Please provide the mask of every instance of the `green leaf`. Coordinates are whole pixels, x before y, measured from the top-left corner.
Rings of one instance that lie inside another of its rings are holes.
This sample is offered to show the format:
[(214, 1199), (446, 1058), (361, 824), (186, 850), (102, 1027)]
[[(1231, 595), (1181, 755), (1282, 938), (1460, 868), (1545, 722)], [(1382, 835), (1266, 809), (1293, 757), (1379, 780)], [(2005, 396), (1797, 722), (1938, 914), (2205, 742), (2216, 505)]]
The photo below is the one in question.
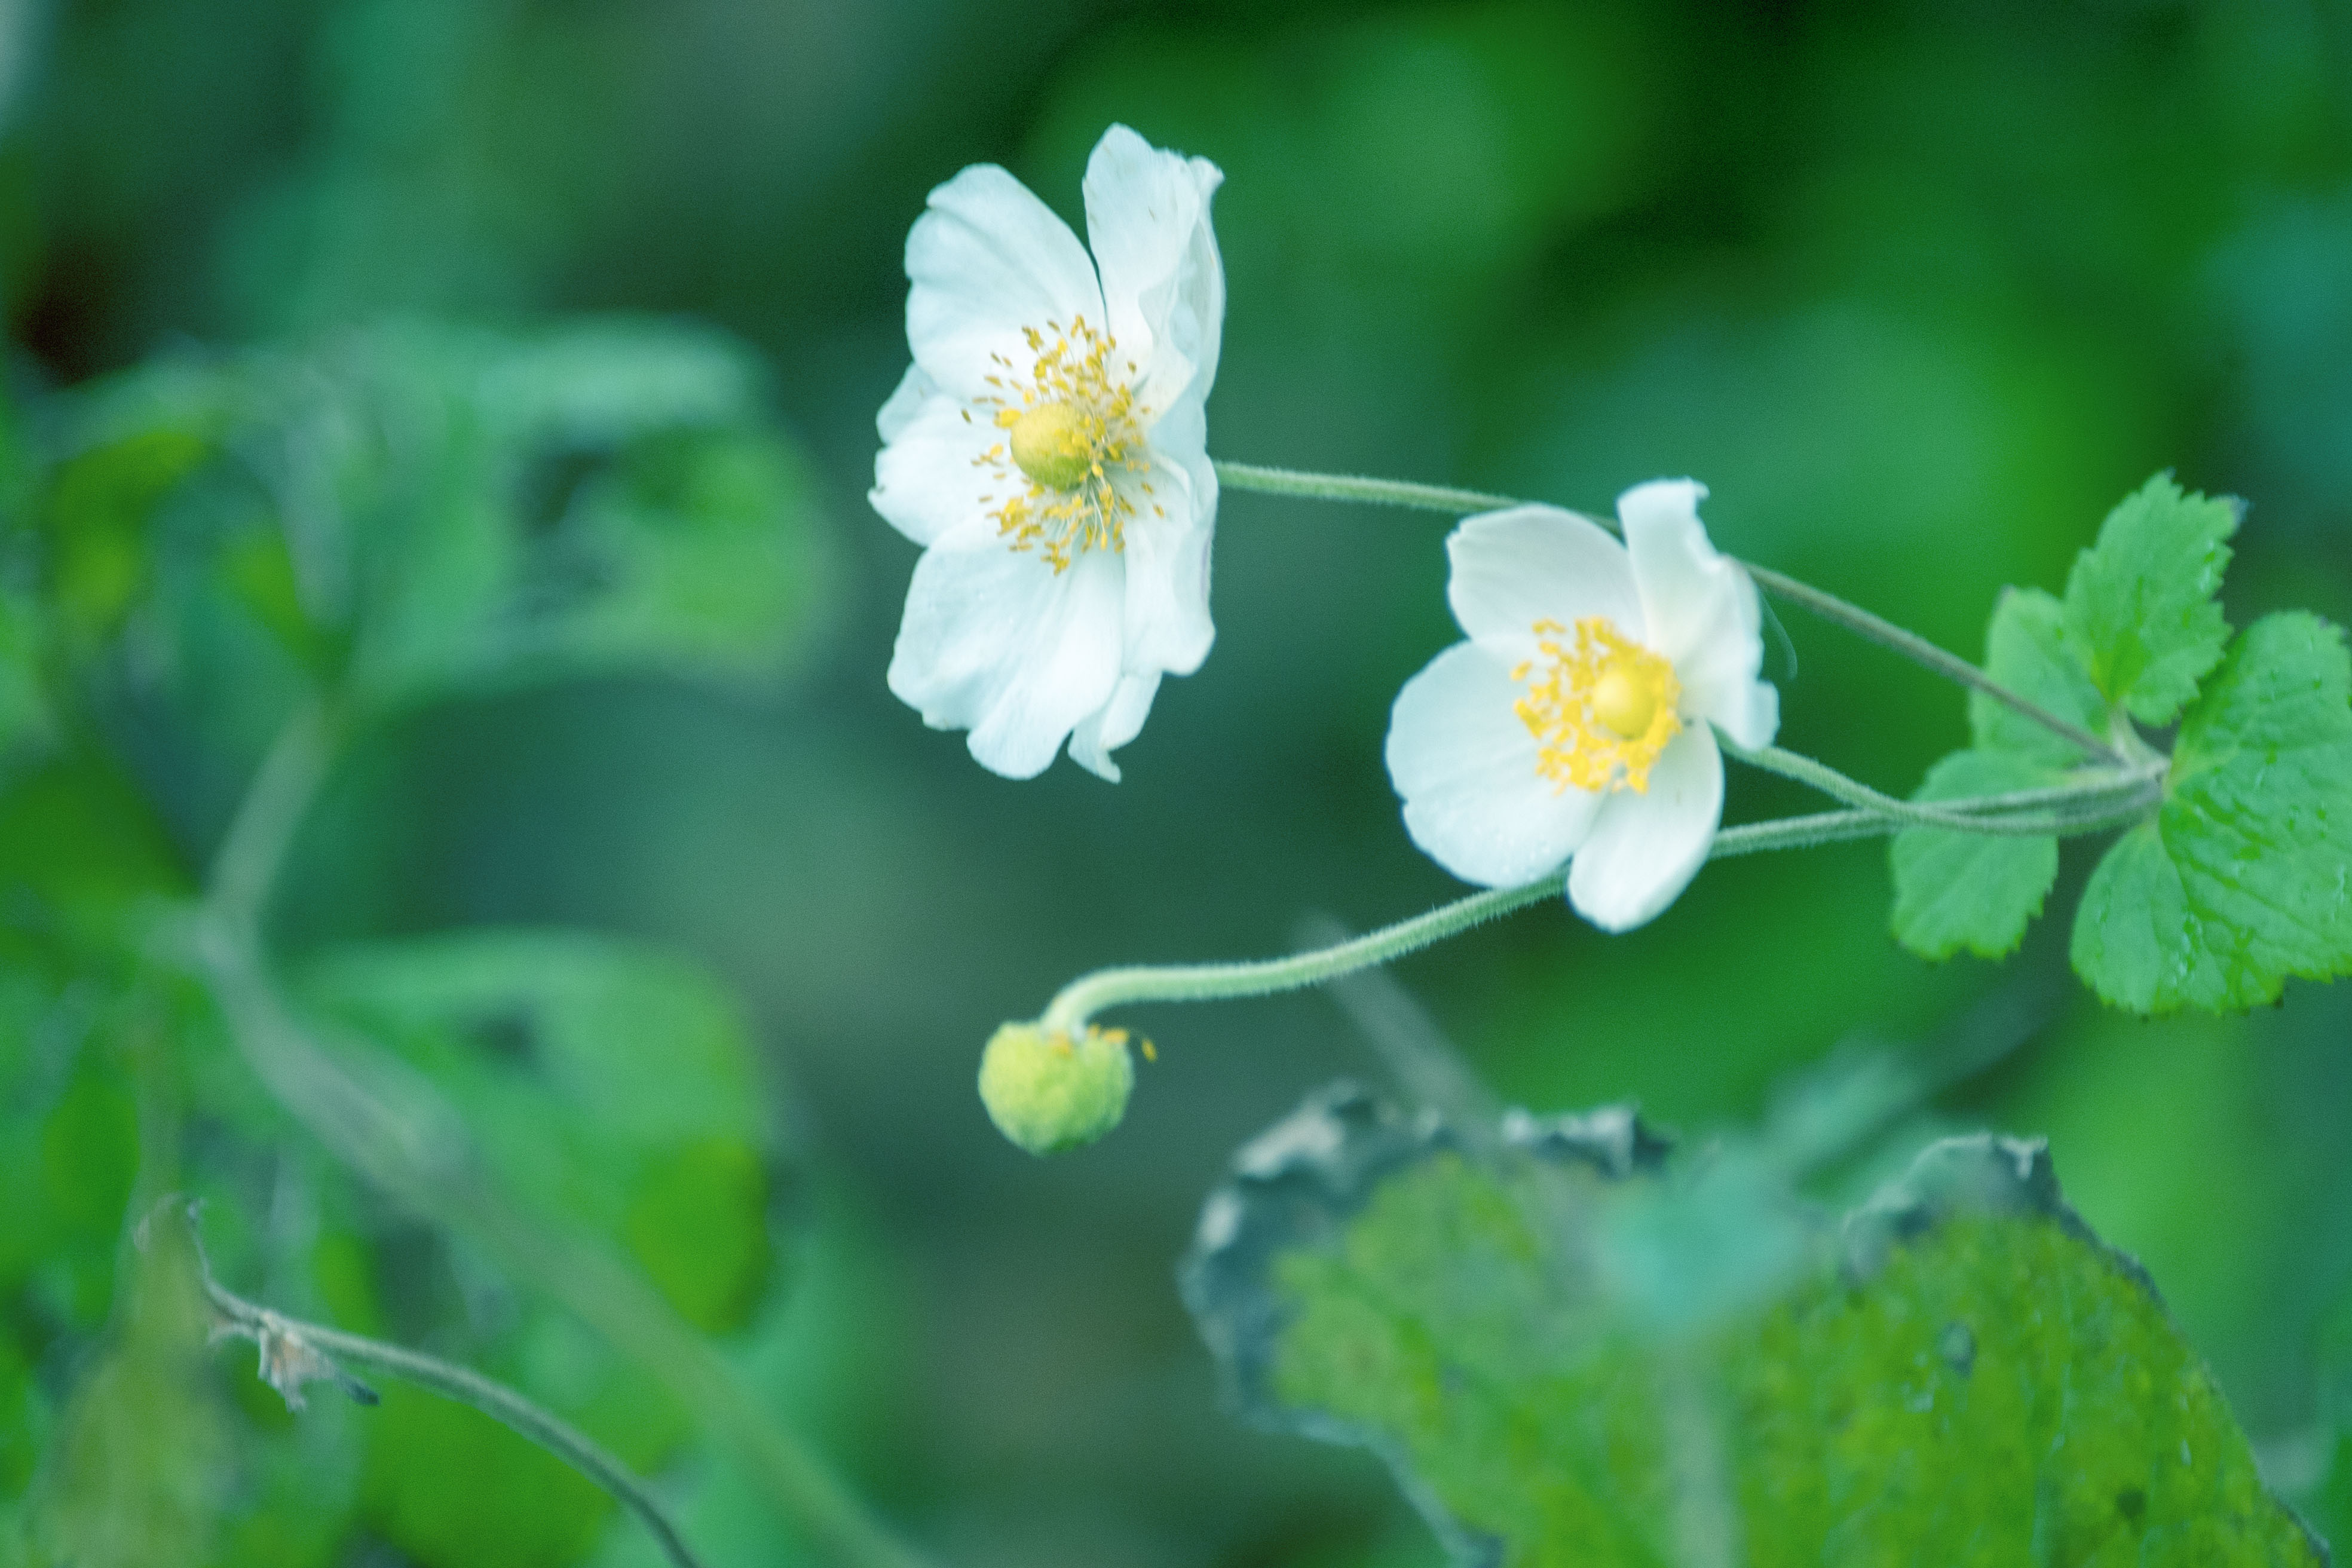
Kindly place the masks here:
[[(2265, 1487), (2218, 1390), (2135, 1264), (2098, 1242), (2061, 1199), (2042, 1145), (1980, 1136), (1932, 1145), (1904, 1178), (1836, 1227), (1806, 1214), (1766, 1158), (1724, 1161), (1693, 1177), (1660, 1173), (1626, 1112), (1538, 1122), (1520, 1115), (1482, 1137), (1388, 1111), (1345, 1089), (1323, 1095), (1240, 1153), (1232, 1181), (1210, 1199), (1184, 1278), (1187, 1300), (1247, 1411), (1265, 1425), (1377, 1449), (1462, 1563), (1591, 1567), (1738, 1561), (1757, 1565), (2130, 1562), (2189, 1566), (2324, 1563), (2323, 1550)], [(1749, 1257), (1727, 1272), (1727, 1246)]]
[(2235, 503), (2182, 490), (2168, 475), (2158, 475), (2109, 512), (2095, 545), (2079, 555), (2069, 577), (2065, 596), (2065, 628), (2102, 693), (2145, 724), (2167, 725), (2196, 694), (2200, 681), (2221, 658), (2230, 631), (2217, 598), (2240, 511)]
[(36, 1491), (31, 1530), (37, 1562), (76, 1564), (76, 1568), (199, 1568), (227, 1488), (226, 1422), (205, 1376), (207, 1317), (193, 1248), (180, 1226), (154, 1226), (152, 1246), (128, 1274), (130, 1308), (110, 1344), (81, 1377), (64, 1413)]
[[(2037, 588), (2006, 588), (1998, 601), (1987, 634), (1987, 672), (1997, 681), (2053, 715), (2098, 736), (2108, 730), (2107, 707), (2064, 634), (2064, 609), (2055, 597)], [(2084, 760), (2079, 746), (1980, 691), (1971, 691), (1968, 701), (1971, 732), (1979, 749), (2014, 752), (2060, 767), (2078, 765)]]
[(311, 1004), (388, 1048), (424, 1076), (457, 1112), (505, 1188), (540, 1209), (625, 1238), (656, 1284), (688, 1319), (713, 1331), (739, 1325), (755, 1307), (769, 1269), (766, 1166), (776, 1140), (741, 1016), (723, 989), (693, 966), (616, 942), (562, 933), (487, 932), (352, 947), (322, 958), (305, 973), (301, 990)]
[(2118, 842), (2094, 873), (2077, 914), (2071, 951), (2076, 971), (2108, 1002), (2140, 1012), (2236, 1011), (2277, 998), (2286, 975), (2326, 980), (2352, 971), (2352, 670), (2341, 630), (2306, 613), (2266, 616), (2242, 636), (2180, 727), (2161, 814)]
[[(2004, 837), (1914, 827), (1895, 836), (1891, 851), (1895, 895), (1893, 931), (1905, 947), (1924, 957), (1941, 960), (1964, 948), (1984, 958), (2000, 958), (2018, 947), (2029, 921), (2039, 914), (2055, 877), (2058, 861), (2056, 838)], [(2033, 788), (2063, 782), (2063, 773), (2011, 752), (1969, 750), (1950, 754), (1934, 765), (1914, 800), (1925, 802)]]
[(148, 655), (143, 668), (169, 673), (187, 706), (214, 719), (259, 702), (273, 711), (245, 728), (268, 731), (299, 684), (341, 676), (385, 703), (629, 668), (738, 679), (771, 674), (799, 644), (818, 578), (815, 479), (772, 418), (754, 357), (720, 335), (662, 321), (600, 321), (513, 336), (415, 323), (342, 332), (295, 348), (157, 363), (79, 393), (68, 404), (69, 436), (50, 506), (61, 543), (51, 593), (68, 625), (109, 634), (142, 601), (168, 656)]

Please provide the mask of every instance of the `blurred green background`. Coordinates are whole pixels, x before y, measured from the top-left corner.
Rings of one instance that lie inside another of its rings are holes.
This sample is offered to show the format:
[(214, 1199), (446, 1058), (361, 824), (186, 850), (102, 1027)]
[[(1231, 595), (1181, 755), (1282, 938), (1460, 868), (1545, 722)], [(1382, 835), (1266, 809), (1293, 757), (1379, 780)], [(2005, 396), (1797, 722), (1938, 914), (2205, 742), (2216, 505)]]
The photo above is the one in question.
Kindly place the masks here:
[[(305, 836), (276, 934), (287, 952), (475, 925), (572, 925), (650, 942), (708, 964), (745, 999), (786, 1147), (767, 1205), (797, 1323), (791, 1398), (887, 1515), (956, 1563), (1263, 1565), (1432, 1554), (1373, 1459), (1249, 1432), (1228, 1417), (1171, 1278), (1199, 1205), (1235, 1144), (1335, 1074), (1380, 1075), (1365, 1042), (1318, 996), (1135, 1016), (1161, 1047), (1118, 1134), (1081, 1155), (1039, 1163), (995, 1137), (971, 1089), (986, 1035), (1097, 963), (1273, 953), (1316, 914), (1369, 927), (1454, 894), (1404, 837), (1380, 760), (1389, 701), (1446, 642), (1442, 519), (1230, 496), (1220, 518), (1213, 658), (1162, 694), (1115, 788), (1062, 764), (1034, 784), (995, 780), (888, 697), (882, 679), (914, 550), (866, 508), (876, 411), (906, 364), (900, 246), (928, 189), (970, 162), (1000, 161), (1074, 219), (1086, 152), (1112, 120), (1224, 167), (1215, 210), (1232, 299), (1210, 442), (1220, 458), (1454, 482), (1596, 509), (1644, 478), (1700, 477), (1716, 539), (1975, 656), (1999, 585), (2056, 585), (2108, 506), (2156, 470), (2252, 500), (2226, 595), (2234, 624), (2287, 605), (2352, 621), (2352, 7), (2314, 0), (1751, 4), (961, 5), (902, 0), (10, 0), (0, 4), (0, 282), (20, 400), (196, 346), (307, 342), (384, 318), (528, 329), (582, 311), (689, 317), (748, 342), (817, 500), (793, 516), (797, 649), (782, 681), (593, 680), (434, 707), (368, 739)], [(1613, 940), (1542, 909), (1410, 961), (1399, 974), (1501, 1093), (1541, 1110), (1628, 1099), (1690, 1135), (1755, 1118), (1788, 1075), (1846, 1046), (2013, 1050), (1938, 1102), (1943, 1123), (2049, 1135), (2071, 1196), (2102, 1235), (2144, 1259), (2284, 1486), (2331, 1527), (2329, 1384), (2352, 1337), (2352, 990), (2292, 984), (2280, 1009), (2239, 1021), (2141, 1023), (2104, 1013), (2065, 973), (2062, 917), (2008, 964), (1922, 965), (1889, 941), (1883, 846), (1717, 866), (1652, 928)], [(1792, 612), (1782, 742), (1897, 792), (1965, 734), (1955, 691)], [(131, 713), (116, 749), (160, 811), (164, 860), (202, 867), (252, 758)], [(256, 1562), (495, 1562), (380, 1524)], [(703, 1510), (714, 1563), (788, 1560), (752, 1513)], [(456, 1467), (443, 1503), (464, 1520), (525, 1507), (488, 1461)], [(62, 1387), (75, 1342), (31, 1332), (11, 1387)], [(1789, 786), (1737, 776), (1734, 819), (1809, 807)], [(364, 1415), (337, 1412), (252, 1440), (349, 1445)], [(457, 1277), (415, 1286), (462, 1325), (488, 1288)], [(0, 1413), (0, 1486), (21, 1491), (35, 1463)], [(635, 1563), (625, 1524), (593, 1551)]]

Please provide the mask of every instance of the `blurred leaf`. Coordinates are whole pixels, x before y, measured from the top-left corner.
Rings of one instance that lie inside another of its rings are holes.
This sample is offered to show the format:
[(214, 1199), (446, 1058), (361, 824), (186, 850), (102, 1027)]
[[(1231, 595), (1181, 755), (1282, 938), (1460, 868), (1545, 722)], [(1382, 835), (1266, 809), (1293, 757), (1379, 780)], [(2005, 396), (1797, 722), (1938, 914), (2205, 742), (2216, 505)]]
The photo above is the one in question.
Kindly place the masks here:
[(467, 1406), (394, 1384), (383, 1389), (383, 1405), (372, 1414), (362, 1501), (372, 1521), (402, 1552), (436, 1568), (558, 1568), (584, 1555), (600, 1533), (614, 1505), (606, 1494), (562, 1460)]
[(2183, 491), (2168, 475), (2158, 475), (2108, 513), (2095, 544), (2079, 556), (2068, 578), (2065, 598), (2065, 631), (2103, 694), (2145, 724), (2167, 725), (2196, 694), (2199, 681), (2220, 659), (2230, 632), (2217, 597), (2231, 552), (2226, 542), (2238, 526), (2237, 505)]
[[(2148, 1563), (2323, 1563), (2323, 1550), (2261, 1483), (2243, 1436), (2137, 1266), (2100, 1244), (2063, 1203), (2041, 1145), (1980, 1136), (1933, 1144), (1905, 1177), (1848, 1219), (1835, 1246), (1824, 1226), (1772, 1294), (1701, 1285), (1705, 1306), (1664, 1319), (1656, 1289), (1626, 1289), (1629, 1259), (1681, 1259), (1685, 1281), (1714, 1244), (1690, 1211), (1664, 1231), (1642, 1224), (1643, 1205), (1662, 1185), (1620, 1119), (1567, 1119), (1550, 1137), (1474, 1138), (1340, 1094), (1322, 1097), (1241, 1152), (1233, 1180), (1210, 1199), (1185, 1276), (1186, 1298), (1250, 1414), (1271, 1426), (1379, 1450), (1462, 1562), (1515, 1563), (2081, 1563), (2113, 1554)], [(1730, 1215), (1785, 1211), (1768, 1162), (1706, 1202)]]
[(51, 510), (58, 542), (52, 591), (73, 623), (110, 634), (137, 604), (152, 602), (158, 616), (137, 677), (178, 680), (182, 703), (209, 715), (265, 692), (273, 710), (252, 729), (273, 728), (296, 683), (347, 673), (365, 696), (394, 702), (586, 673), (643, 668), (737, 679), (771, 673), (795, 645), (813, 597), (814, 481), (767, 413), (760, 372), (745, 351), (716, 334), (676, 324), (609, 320), (517, 336), (412, 323), (342, 332), (301, 347), (154, 363), (77, 394)]
[(47, 508), (49, 555), (47, 589), (60, 616), (73, 631), (89, 639), (110, 635), (148, 584), (153, 556), (146, 530), (152, 512), (164, 497), (214, 454), (205, 438), (173, 423), (143, 428), (79, 451), (58, 466), (50, 483)]
[(2324, 980), (2352, 972), (2352, 669), (2340, 629), (2306, 614), (2265, 616), (2244, 633), (2181, 726), (2161, 813), (2121, 839), (2094, 874), (2076, 916), (2072, 949), (2074, 967), (2108, 1002), (2141, 1012), (2234, 1011), (2275, 999), (2287, 974)]
[[(2056, 838), (2004, 837), (1914, 827), (1896, 835), (1891, 851), (1895, 896), (1893, 930), (1904, 946), (1927, 959), (1946, 959), (1963, 947), (1985, 958), (2001, 958), (2020, 945), (2029, 921), (2039, 914), (2057, 872)], [(2063, 774), (2031, 760), (2000, 751), (1969, 750), (1951, 753), (1932, 767), (1914, 800), (1927, 802), (2038, 787), (2063, 782)]]
[(34, 1563), (62, 1568), (194, 1568), (205, 1561), (226, 1478), (227, 1432), (206, 1377), (205, 1338), (209, 1323), (192, 1247), (179, 1227), (158, 1226), (139, 1267), (129, 1275), (133, 1293), (114, 1342), (78, 1384), (38, 1484), (31, 1528)]
[(731, 998), (693, 966), (620, 943), (585, 936), (516, 932), (468, 934), (346, 948), (309, 969), (304, 990), (314, 1005), (397, 1053), (456, 1106), (502, 1185), (538, 1208), (623, 1237), (673, 1306), (709, 1331), (740, 1325), (756, 1304), (769, 1268), (764, 1163), (774, 1143), (750, 1041)]

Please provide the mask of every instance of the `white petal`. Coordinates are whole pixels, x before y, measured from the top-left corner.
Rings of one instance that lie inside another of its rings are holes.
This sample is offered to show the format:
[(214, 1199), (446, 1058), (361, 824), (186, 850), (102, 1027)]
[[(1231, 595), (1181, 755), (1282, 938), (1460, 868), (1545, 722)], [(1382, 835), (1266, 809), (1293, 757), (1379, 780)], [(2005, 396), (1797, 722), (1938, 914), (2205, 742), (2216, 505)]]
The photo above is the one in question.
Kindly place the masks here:
[(1709, 730), (1699, 725), (1676, 735), (1662, 752), (1649, 776), (1646, 794), (1622, 788), (1610, 795), (1570, 868), (1567, 894), (1573, 907), (1594, 924), (1611, 931), (1624, 931), (1652, 921), (1686, 887), (1705, 861), (1720, 820), (1723, 794), (1722, 758)]
[(911, 421), (924, 402), (937, 394), (937, 387), (918, 365), (910, 363), (900, 383), (877, 414), (877, 425), (881, 439), (886, 443), (895, 440)]
[(883, 412), (899, 426), (876, 458), (876, 483), (868, 498), (879, 514), (914, 542), (928, 545), (953, 529), (980, 520), (1011, 495), (1026, 489), (1026, 481), (1004, 464), (977, 461), (1003, 437), (993, 426), (982, 424), (961, 401), (935, 394), (908, 409), (901, 405), (905, 384)]
[(1403, 800), (1406, 826), (1416, 844), (1459, 878), (1489, 886), (1517, 886), (1554, 869), (1582, 842), (1602, 797), (1573, 787), (1562, 791), (1537, 773), (1537, 741), (1513, 710), (1521, 689), (1502, 656), (1473, 641), (1448, 648), (1407, 684), (1394, 704), (1385, 753), (1392, 783)]
[(1210, 199), (1223, 176), (1213, 163), (1156, 149), (1124, 125), (1113, 125), (1090, 157), (1084, 185), (1090, 242), (1098, 265), (1108, 321), (1122, 360), (1133, 359), (1145, 372), (1138, 396), (1147, 408), (1163, 407), (1190, 389), (1204, 395), (1215, 374), (1224, 303), (1223, 268), (1209, 219)]
[(1475, 639), (1492, 642), (1521, 658), (1532, 653), (1534, 623), (1547, 619), (1568, 628), (1586, 616), (1605, 616), (1626, 637), (1639, 643), (1645, 637), (1641, 605), (1624, 548), (1591, 520), (1556, 507), (1531, 504), (1468, 518), (1447, 539), (1451, 566), (1448, 597), (1459, 624)]
[(908, 306), (908, 333), (917, 363), (944, 390), (956, 397), (975, 398), (990, 391), (982, 377), (1001, 371), (989, 356), (996, 353), (1027, 366), (1021, 330), (1084, 316), (1093, 322), (1103, 321), (1100, 289), (1085, 249), (1066, 224), (1006, 171), (993, 165), (974, 165), (933, 191), (908, 238), (905, 262), (911, 285)]
[(1196, 458), (1197, 472), (1175, 465), (1171, 454), (1156, 451), (1148, 477), (1153, 491), (1133, 493), (1138, 510), (1126, 528), (1125, 667), (1130, 671), (1160, 671), (1184, 676), (1199, 668), (1214, 637), (1210, 608), (1210, 570), (1217, 479), (1203, 453)]
[(970, 750), (983, 765), (1007, 777), (1029, 778), (1045, 770), (1072, 729), (1109, 701), (1119, 674), (1122, 576), (1118, 558), (1099, 552), (1084, 554), (1060, 574), (1034, 552), (1013, 552), (997, 537), (994, 525), (983, 520), (952, 531), (927, 551), (917, 565), (888, 675), (889, 688), (935, 728), (971, 728)]
[(1686, 717), (1714, 721), (1743, 746), (1763, 746), (1777, 733), (1777, 692), (1758, 679), (1763, 658), (1758, 592), (1745, 571), (1714, 549), (1696, 513), (1706, 489), (1691, 479), (1653, 481), (1629, 490), (1618, 500), (1634, 576), (1650, 626), (1648, 646), (1669, 658), (1685, 690), (1680, 709)]
[(1083, 767), (1109, 782), (1118, 783), (1122, 773), (1108, 753), (1133, 740), (1145, 722), (1160, 681), (1160, 674), (1122, 675), (1108, 703), (1076, 727), (1069, 742), (1070, 756)]

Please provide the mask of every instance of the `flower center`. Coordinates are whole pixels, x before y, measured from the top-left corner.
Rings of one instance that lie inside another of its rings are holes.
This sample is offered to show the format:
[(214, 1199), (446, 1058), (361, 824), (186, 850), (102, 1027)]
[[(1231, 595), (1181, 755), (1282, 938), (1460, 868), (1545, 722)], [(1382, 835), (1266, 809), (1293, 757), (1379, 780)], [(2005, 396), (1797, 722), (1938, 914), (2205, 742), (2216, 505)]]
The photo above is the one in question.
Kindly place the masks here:
[(1669, 660), (1624, 638), (1607, 617), (1592, 616), (1577, 621), (1572, 644), (1559, 623), (1545, 620), (1534, 623), (1539, 655), (1514, 668), (1513, 679), (1528, 686), (1513, 709), (1538, 743), (1537, 773), (1559, 787), (1599, 792), (1625, 786), (1645, 794), (1651, 769), (1665, 745), (1683, 727), (1675, 710), (1681, 689)]
[(1090, 475), (1094, 461), (1082, 415), (1067, 401), (1057, 401), (1035, 406), (1017, 415), (1009, 427), (1011, 456), (1019, 468), (1039, 483), (1057, 491), (1076, 490)]
[(1153, 487), (1138, 478), (1150, 467), (1141, 424), (1148, 411), (1137, 405), (1127, 380), (1139, 367), (1115, 359), (1117, 342), (1078, 317), (1066, 326), (1049, 321), (1045, 330), (1023, 330), (1033, 361), (1025, 373), (1003, 355), (992, 355), (1002, 373), (984, 378), (997, 391), (979, 400), (992, 424), (1008, 435), (974, 461), (991, 470), (1005, 489), (981, 498), (1013, 551), (1038, 551), (1058, 574), (1088, 549), (1123, 550), (1125, 526)]

